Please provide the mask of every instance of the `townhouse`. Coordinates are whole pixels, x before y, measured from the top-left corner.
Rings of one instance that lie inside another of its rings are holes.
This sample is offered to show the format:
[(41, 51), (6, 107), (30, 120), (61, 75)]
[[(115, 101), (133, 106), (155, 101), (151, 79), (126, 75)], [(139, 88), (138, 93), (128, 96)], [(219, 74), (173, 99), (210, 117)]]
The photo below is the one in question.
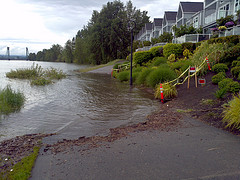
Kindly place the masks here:
[[(176, 25), (178, 28), (182, 25), (192, 26), (195, 28), (199, 29), (200, 27), (203, 28), (203, 33), (202, 38), (195, 40), (191, 41), (198, 41), (211, 36), (207, 36), (207, 34), (211, 34), (211, 28), (216, 27), (217, 23), (217, 19), (224, 18), (229, 15), (233, 15), (235, 19), (237, 19), (236, 15), (238, 10), (240, 10), (240, 0), (204, 0), (204, 2), (179, 2), (179, 6), (177, 11), (165, 11), (163, 18), (161, 27), (158, 23), (158, 30), (153, 29), (155, 28), (157, 19), (162, 19), (160, 18), (155, 18), (152, 27), (152, 32), (146, 31), (144, 26), (140, 33), (138, 33), (142, 36), (138, 35), (134, 38), (137, 40), (142, 40), (141, 37), (149, 37), (147, 38), (143, 38), (144, 40), (149, 39), (150, 41), (152, 37), (159, 36), (165, 32), (172, 32), (172, 26)], [(240, 34), (240, 27), (233, 28), (234, 32), (226, 32), (225, 35)], [(183, 40), (186, 41), (186, 38)]]

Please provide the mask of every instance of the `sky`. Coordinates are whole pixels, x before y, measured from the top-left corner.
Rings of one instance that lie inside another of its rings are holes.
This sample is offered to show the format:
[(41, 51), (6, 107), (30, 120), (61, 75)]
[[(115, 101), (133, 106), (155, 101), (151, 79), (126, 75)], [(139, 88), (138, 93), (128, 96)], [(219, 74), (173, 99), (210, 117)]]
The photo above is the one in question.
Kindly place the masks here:
[[(4, 55), (7, 51), (7, 47), (10, 47), (10, 54), (15, 55), (25, 55), (25, 50), (27, 46), (30, 52), (36, 53), (44, 49), (49, 49), (54, 44), (59, 44), (64, 47), (65, 43), (76, 35), (77, 31), (82, 29), (84, 25), (86, 25), (91, 18), (93, 10), (100, 11), (104, 5), (113, 0), (0, 0), (0, 54)], [(151, 21), (155, 18), (162, 18), (164, 14), (164, 11), (177, 11), (180, 0), (132, 0), (133, 6), (142, 11), (147, 11)], [(203, 0), (190, 0), (193, 2), (203, 2)], [(120, 0), (125, 4), (129, 0)]]

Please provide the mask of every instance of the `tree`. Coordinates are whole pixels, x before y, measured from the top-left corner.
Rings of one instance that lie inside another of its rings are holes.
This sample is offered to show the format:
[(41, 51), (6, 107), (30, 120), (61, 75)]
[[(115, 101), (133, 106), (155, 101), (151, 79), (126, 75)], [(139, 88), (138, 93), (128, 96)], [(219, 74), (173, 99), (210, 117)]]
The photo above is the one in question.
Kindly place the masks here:
[(173, 38), (173, 37), (172, 33), (166, 32), (164, 32), (164, 33), (160, 35), (159, 40), (159, 42), (166, 42), (171, 43)]
[(63, 52), (62, 57), (64, 61), (65, 62), (69, 63), (73, 63), (73, 49), (72, 51), (73, 45), (71, 40), (68, 40), (65, 45)]

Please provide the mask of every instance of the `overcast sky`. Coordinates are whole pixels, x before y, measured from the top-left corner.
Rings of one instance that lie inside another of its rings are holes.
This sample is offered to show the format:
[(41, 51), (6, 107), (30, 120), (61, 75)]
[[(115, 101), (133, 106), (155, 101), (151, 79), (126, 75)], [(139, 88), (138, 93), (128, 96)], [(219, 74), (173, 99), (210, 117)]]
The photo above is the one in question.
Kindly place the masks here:
[[(111, 0), (0, 0), (0, 43), (0, 54), (6, 54), (7, 47), (10, 47), (11, 54), (25, 55), (25, 49), (27, 46), (30, 52), (36, 52), (44, 49), (49, 49), (54, 44), (59, 44), (63, 46), (68, 39), (72, 39), (76, 34), (78, 30), (82, 29), (84, 25), (86, 25), (91, 17), (93, 10), (101, 10), (103, 5), (107, 4)], [(172, 10), (177, 11), (180, 0), (132, 0), (133, 5), (138, 9), (144, 10), (148, 11), (148, 15), (151, 21), (154, 18), (162, 18), (165, 11)], [(204, 0), (190, 0), (193, 2), (201, 2)], [(120, 0), (125, 3), (129, 0)]]

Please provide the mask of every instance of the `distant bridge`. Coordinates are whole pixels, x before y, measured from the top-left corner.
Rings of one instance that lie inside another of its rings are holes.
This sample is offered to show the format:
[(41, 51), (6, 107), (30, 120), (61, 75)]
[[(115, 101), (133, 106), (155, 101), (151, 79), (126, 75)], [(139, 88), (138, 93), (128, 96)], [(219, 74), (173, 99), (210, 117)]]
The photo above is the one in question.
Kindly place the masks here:
[(7, 50), (5, 55), (0, 55), (0, 60), (28, 60), (29, 54), (28, 47), (26, 47), (26, 55), (10, 55), (10, 47), (7, 47)]

